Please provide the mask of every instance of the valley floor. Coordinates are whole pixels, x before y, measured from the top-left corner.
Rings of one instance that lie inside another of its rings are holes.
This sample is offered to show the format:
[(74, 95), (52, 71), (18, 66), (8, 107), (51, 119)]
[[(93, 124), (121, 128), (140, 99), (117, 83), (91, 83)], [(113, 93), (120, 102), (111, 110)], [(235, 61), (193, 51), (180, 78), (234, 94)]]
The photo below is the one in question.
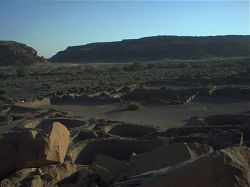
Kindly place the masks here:
[[(102, 118), (110, 120), (122, 121), (132, 123), (151, 125), (160, 128), (161, 130), (165, 130), (169, 128), (176, 127), (192, 123), (192, 117), (206, 117), (210, 115), (223, 114), (249, 114), (250, 110), (250, 105), (249, 98), (238, 98), (218, 97), (212, 99), (208, 97), (202, 97), (197, 99), (190, 103), (186, 103), (182, 105), (168, 105), (146, 104), (143, 105), (142, 109), (135, 111), (127, 111), (125, 107), (120, 103), (67, 103), (67, 102), (59, 104), (51, 105), (43, 105), (38, 107), (46, 109), (53, 109), (64, 112), (69, 112), (77, 116)], [(25, 104), (22, 106), (31, 106)]]

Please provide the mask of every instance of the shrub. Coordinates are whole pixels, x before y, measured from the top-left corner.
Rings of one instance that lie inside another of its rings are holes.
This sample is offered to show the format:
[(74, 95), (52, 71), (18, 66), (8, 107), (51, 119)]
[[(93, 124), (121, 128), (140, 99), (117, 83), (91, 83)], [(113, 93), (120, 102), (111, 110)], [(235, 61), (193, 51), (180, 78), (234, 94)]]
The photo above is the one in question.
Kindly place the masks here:
[(159, 89), (161, 90), (167, 90), (169, 89), (165, 86), (164, 86)]
[(188, 68), (190, 66), (187, 64), (182, 62), (178, 64), (178, 68)]
[(85, 71), (88, 73), (92, 73), (96, 70), (95, 69), (92, 65), (88, 64), (86, 65), (85, 66)]
[(152, 69), (157, 67), (155, 64), (151, 63), (149, 64), (147, 64), (146, 68), (148, 69)]
[(129, 104), (127, 107), (127, 110), (133, 111), (137, 111), (141, 109), (143, 107), (138, 103), (131, 103), (133, 104)]
[(144, 67), (142, 63), (139, 63), (137, 62), (132, 64), (126, 65), (123, 69), (126, 71), (138, 71), (143, 69)]
[(0, 79), (7, 79), (9, 75), (3, 72), (0, 72)]
[(121, 72), (123, 70), (122, 66), (118, 65), (115, 65), (111, 67), (110, 70), (110, 71), (115, 72)]
[(4, 89), (0, 89), (0, 95), (6, 94), (6, 91)]
[(23, 67), (18, 67), (16, 70), (16, 74), (18, 78), (23, 77), (25, 77), (28, 73), (28, 69)]

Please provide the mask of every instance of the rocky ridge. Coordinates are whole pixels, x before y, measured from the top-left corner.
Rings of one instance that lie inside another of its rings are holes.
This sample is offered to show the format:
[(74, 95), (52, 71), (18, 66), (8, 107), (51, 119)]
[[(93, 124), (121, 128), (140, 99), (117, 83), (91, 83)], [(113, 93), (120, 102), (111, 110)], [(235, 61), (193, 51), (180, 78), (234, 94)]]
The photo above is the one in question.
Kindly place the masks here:
[(180, 36), (162, 36), (148, 37), (137, 39), (132, 39), (113, 42), (102, 42), (76, 46), (69, 46), (66, 50), (58, 52), (56, 55), (52, 56), (49, 60), (53, 62), (84, 62), (82, 63), (91, 62), (120, 62), (143, 61), (147, 61), (169, 59), (193, 59), (217, 57), (226, 57), (249, 56), (249, 36), (231, 35), (227, 35), (225, 36), (208, 36), (202, 37)]
[(37, 51), (30, 47), (24, 44), (13, 41), (0, 41), (0, 65), (8, 65), (29, 64), (41, 62), (46, 62), (46, 59), (37, 55)]

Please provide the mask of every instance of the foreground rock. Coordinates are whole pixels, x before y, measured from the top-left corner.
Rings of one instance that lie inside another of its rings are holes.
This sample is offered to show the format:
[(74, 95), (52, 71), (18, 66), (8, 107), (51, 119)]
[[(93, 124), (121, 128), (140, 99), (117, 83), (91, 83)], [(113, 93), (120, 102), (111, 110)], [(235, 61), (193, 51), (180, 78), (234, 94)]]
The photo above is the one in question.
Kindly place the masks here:
[(248, 121), (249, 119), (250, 121), (250, 116), (246, 115), (237, 115), (229, 114), (225, 114), (223, 115), (212, 115), (205, 118), (204, 121), (208, 124), (212, 126), (222, 126), (224, 125), (229, 126), (242, 125)]
[(14, 173), (7, 178), (5, 179), (1, 182), (1, 186), (5, 187), (10, 186), (18, 186), (23, 185), (38, 186), (36, 187), (43, 186), (53, 186), (69, 182), (73, 182), (70, 179), (84, 172), (87, 174), (91, 172), (86, 166), (77, 165), (71, 162), (65, 162), (65, 163), (54, 165), (43, 166), (39, 168), (28, 168), (22, 169)]
[(144, 153), (152, 150), (162, 145), (165, 145), (163, 141), (158, 139), (146, 140), (133, 139), (123, 138), (99, 138), (101, 139), (94, 140), (80, 144), (79, 148), (76, 147), (74, 152), (75, 152), (74, 157), (77, 157), (76, 158), (75, 162), (79, 164), (92, 164), (96, 156), (100, 154), (108, 156), (117, 159), (117, 160), (128, 161), (133, 153), (139, 154), (140, 153)]
[(69, 142), (69, 137), (70, 133), (65, 126), (58, 122), (54, 122), (43, 131), (33, 130), (25, 130), (17, 131), (5, 134), (0, 140), (0, 148), (1, 152), (0, 157), (0, 176), (2, 177), (6, 176), (12, 172), (19, 169), (26, 168), (38, 167), (51, 164), (60, 163), (64, 162), (64, 158), (66, 154), (68, 148)]
[(126, 162), (118, 160), (115, 159), (107, 156), (102, 155), (98, 155), (93, 163), (92, 163), (90, 168), (94, 171), (94, 173), (98, 175), (100, 178), (100, 182), (98, 183), (102, 186), (107, 186), (109, 185), (116, 180), (122, 177), (126, 177), (128, 172), (128, 165)]
[(168, 142), (170, 143), (185, 142), (190, 143), (194, 142), (202, 144), (206, 144), (212, 146), (216, 150), (226, 148), (232, 146), (238, 146), (245, 145), (249, 140), (249, 132), (250, 127), (249, 123), (250, 119), (249, 115), (232, 115), (229, 114), (225, 115), (213, 115), (207, 117), (202, 121), (206, 123), (202, 124), (190, 125), (178, 128), (170, 128), (163, 132), (155, 132), (150, 135), (156, 137), (165, 137), (169, 138)]
[[(89, 119), (79, 118), (52, 110), (36, 110), (23, 107), (13, 107), (2, 112), (13, 118), (2, 132), (8, 132), (0, 136), (0, 172), (1, 186), (5, 187), (16, 186), (43, 186), (82, 187), (97, 186), (101, 187), (112, 186), (190, 186), (203, 186), (207, 187), (218, 186), (228, 187), (235, 186), (249, 186), (250, 161), (249, 148), (239, 146), (243, 145), (249, 145), (249, 116), (235, 115), (213, 116), (197, 123), (179, 128), (174, 128), (161, 132), (152, 127), (102, 119)], [(215, 122), (218, 117), (220, 123)]]
[(37, 128), (41, 128), (42, 129), (50, 124), (54, 122), (59, 122), (63, 124), (68, 128), (71, 128), (83, 126), (87, 123), (85, 121), (78, 119), (70, 118), (62, 117), (64, 118), (60, 117), (62, 118), (49, 118), (42, 121), (37, 127)]
[(149, 126), (136, 125), (132, 124), (125, 124), (121, 123), (116, 125), (112, 128), (111, 129), (111, 130), (107, 132), (114, 135), (117, 135), (123, 137), (145, 137), (156, 131), (157, 131), (157, 129), (153, 127)]
[(194, 99), (198, 96), (198, 92), (195, 90), (174, 90), (170, 89), (166, 90), (148, 89), (137, 89), (132, 92), (130, 92), (122, 96), (121, 99), (130, 101), (134, 101), (152, 103), (172, 104), (182, 104), (191, 102)]
[(131, 157), (131, 159), (129, 163), (130, 168), (130, 172), (129, 175), (131, 176), (136, 175), (153, 170), (161, 169), (161, 168), (169, 166), (174, 165), (181, 162), (192, 159), (192, 160), (203, 154), (211, 153), (214, 149), (210, 146), (205, 145), (196, 143), (174, 143), (176, 144), (171, 144), (166, 146), (162, 146), (152, 151)]
[(250, 149), (245, 147), (232, 147), (223, 150), (217, 151), (207, 155), (202, 156), (195, 160), (182, 163), (176, 166), (164, 168), (160, 170), (149, 172), (138, 176), (132, 177), (129, 180), (119, 183), (113, 186), (136, 186), (153, 187), (151, 186), (164, 187), (166, 186), (171, 187), (213, 187), (225, 187), (232, 187), (230, 186), (239, 187), (248, 187), (250, 184)]

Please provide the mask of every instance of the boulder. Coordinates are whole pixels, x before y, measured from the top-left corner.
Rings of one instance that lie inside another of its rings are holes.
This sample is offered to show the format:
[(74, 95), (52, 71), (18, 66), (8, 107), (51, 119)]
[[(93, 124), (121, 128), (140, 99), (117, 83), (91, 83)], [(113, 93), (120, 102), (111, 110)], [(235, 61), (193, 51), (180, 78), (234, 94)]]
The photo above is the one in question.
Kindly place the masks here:
[(0, 124), (6, 124), (10, 123), (13, 119), (10, 115), (6, 114), (2, 115), (1, 113), (0, 116)]
[(241, 145), (243, 145), (244, 141), (248, 141), (249, 137), (249, 125), (246, 124), (248, 123), (245, 123), (241, 125), (227, 125), (205, 126), (193, 126), (177, 128), (170, 128), (163, 132), (156, 132), (151, 135), (151, 137), (168, 137), (168, 143), (176, 143), (180, 142), (193, 143), (193, 142), (210, 145), (215, 149), (220, 149), (232, 146)]
[(157, 129), (153, 127), (147, 126), (138, 125), (130, 124), (125, 124), (121, 123), (114, 126), (109, 132), (111, 134), (117, 135), (123, 137), (143, 137), (147, 136), (156, 131), (157, 131)]
[(47, 131), (48, 136), (49, 135), (46, 139), (46, 147), (45, 151), (46, 156), (46, 160), (50, 160), (62, 163), (64, 162), (64, 158), (68, 149), (68, 148), (70, 141), (70, 133), (66, 127), (62, 124), (58, 122), (53, 122), (47, 130), (41, 132), (43, 133)]
[(78, 133), (77, 134), (74, 139), (74, 142), (82, 141), (84, 140), (97, 138), (98, 136), (99, 135), (95, 132), (97, 131), (85, 129), (83, 130), (82, 130)]
[(121, 182), (117, 182), (112, 186), (118, 186), (127, 187), (131, 186), (154, 187), (154, 186), (161, 187), (223, 187), (248, 187), (250, 184), (250, 149), (246, 147), (241, 146), (239, 147), (232, 147), (214, 152), (206, 155), (201, 156), (194, 160), (186, 161), (170, 167), (166, 167), (161, 169), (148, 172), (136, 176), (132, 176), (125, 180)]
[(79, 155), (85, 148), (88, 144), (88, 143), (84, 141), (81, 141), (77, 142), (72, 142), (72, 145), (71, 143), (68, 149), (68, 151), (66, 155), (65, 160), (70, 161), (71, 161), (75, 162), (76, 160), (79, 156)]
[(205, 118), (204, 121), (209, 125), (214, 126), (231, 125), (231, 126), (238, 125), (242, 125), (247, 121), (250, 119), (250, 116), (246, 115), (242, 115), (226, 114), (223, 114), (219, 115), (212, 115)]
[(207, 138), (205, 141), (206, 144), (213, 146), (214, 149), (216, 150), (229, 147), (232, 146), (242, 145), (243, 143), (243, 134), (241, 131), (237, 130), (232, 130), (224, 131), (219, 129), (216, 129), (209, 131)]
[(58, 122), (53, 122), (46, 130), (39, 131), (24, 129), (5, 134), (0, 140), (0, 150), (2, 150), (0, 157), (0, 176), (4, 177), (8, 175), (12, 172), (23, 168), (27, 168), (38, 167), (51, 164), (62, 163), (66, 154), (68, 148), (69, 142), (69, 137), (70, 133), (65, 126)]
[(197, 158), (199, 156), (205, 154), (207, 154), (213, 151), (212, 147), (207, 145), (195, 143), (176, 143), (168, 145), (162, 146), (156, 149), (149, 152), (132, 156), (129, 162), (129, 170), (130, 168), (129, 175), (131, 176), (140, 174), (148, 171), (160, 169), (164, 167), (171, 166), (184, 161)]
[(26, 168), (19, 170), (12, 174), (7, 178), (5, 178), (5, 179), (1, 181), (0, 185), (1, 187), (16, 186), (21, 185), (21, 182), (37, 171), (37, 168)]
[(40, 187), (45, 186), (44, 182), (43, 181), (39, 175), (33, 175), (35, 176), (31, 176), (27, 182), (25, 182), (20, 186), (31, 187)]
[(207, 126), (208, 124), (207, 123), (202, 120), (204, 119), (199, 118), (196, 116), (192, 117), (188, 118), (190, 119), (185, 120), (186, 122), (184, 126), (187, 127), (192, 127), (203, 126)]
[(86, 121), (78, 119), (70, 118), (60, 117), (62, 118), (51, 118), (43, 120), (40, 124), (38, 124), (37, 128), (42, 128), (40, 129), (46, 128), (48, 124), (50, 124), (54, 122), (59, 122), (63, 124), (65, 124), (63, 125), (70, 129), (71, 128), (78, 127), (86, 125)]
[(98, 176), (94, 174), (92, 170), (91, 170), (86, 167), (84, 167), (70, 177), (60, 182), (59, 185), (61, 187), (98, 187), (95, 182), (98, 180)]
[(171, 137), (188, 136), (195, 134), (202, 134), (206, 135), (212, 130), (216, 129), (220, 129), (225, 131), (232, 130), (241, 130), (242, 127), (238, 125), (219, 125), (215, 127), (213, 126), (192, 126), (176, 128), (172, 128), (165, 130), (167, 131), (160, 132), (156, 132), (151, 135), (154, 136), (158, 136)]
[(219, 88), (213, 92), (213, 95), (218, 96), (223, 96), (227, 97), (240, 96), (242, 94), (241, 89), (240, 87), (224, 86), (223, 86)]
[(115, 176), (107, 169), (103, 167), (97, 165), (93, 165), (95, 166), (92, 166), (92, 169), (95, 174), (97, 174), (98, 178), (99, 178), (98, 182), (100, 186), (104, 186), (106, 187), (110, 184), (115, 180)]
[(172, 138), (171, 138), (167, 141), (172, 144), (173, 143), (179, 143), (183, 142), (190, 143), (199, 143), (203, 144), (207, 137), (208, 136), (204, 134), (194, 133), (196, 134), (192, 134), (187, 136), (180, 136)]
[(243, 137), (244, 141), (250, 141), (250, 120), (246, 121), (243, 125)]
[[(77, 148), (76, 147), (77, 150), (74, 155), (78, 154), (76, 159), (75, 162), (79, 164), (90, 164), (94, 161), (95, 157), (99, 154), (102, 154), (120, 160), (128, 161), (133, 153), (142, 153), (150, 151), (164, 144), (164, 141), (163, 141), (159, 139), (153, 139), (145, 140), (126, 138), (100, 138), (93, 140), (89, 141)], [(81, 149), (80, 153), (77, 151)]]
[(11, 110), (11, 106), (7, 104), (5, 105), (1, 105), (0, 108), (0, 114), (6, 114)]
[(191, 162), (188, 162), (183, 165), (172, 168), (168, 168), (160, 174), (157, 174), (144, 181), (141, 186), (147, 187), (151, 186), (164, 187), (166, 186), (171, 187), (210, 187), (223, 186), (228, 187), (232, 186), (237, 187), (246, 187), (250, 186), (250, 149), (245, 147), (232, 147), (223, 150), (217, 151), (207, 155), (201, 157)]
[(202, 96), (210, 96), (214, 95), (214, 94), (218, 88), (216, 87), (218, 86), (211, 86), (207, 87), (199, 88), (199, 95)]
[[(19, 170), (14, 173), (7, 178), (1, 181), (1, 186), (6, 187), (13, 185), (14, 186), (22, 186), (20, 185), (29, 186), (54, 186), (60, 183), (67, 183), (69, 179), (74, 178), (71, 176), (73, 176), (80, 171), (89, 171), (88, 168), (80, 165), (77, 165), (72, 162), (65, 162), (65, 163), (54, 165), (43, 166), (39, 168), (27, 168)], [(34, 185), (38, 183), (40, 184), (44, 184), (42, 185)]]
[(97, 179), (97, 177), (93, 175), (93, 171), (88, 168), (88, 166), (78, 165), (72, 162), (66, 162), (61, 164), (55, 165), (44, 166), (38, 169), (39, 170), (39, 174), (43, 180), (44, 186), (81, 186), (86, 187), (90, 185), (88, 184), (93, 184)]
[(100, 177), (100, 181), (102, 187), (103, 186), (111, 184), (112, 182), (120, 177), (127, 176), (128, 170), (128, 164), (125, 162), (106, 156), (102, 155), (98, 155), (95, 160), (91, 165), (90, 170), (91, 168), (94, 172), (96, 174)]
[(82, 169), (82, 166), (79, 166), (75, 164), (72, 162), (64, 162), (64, 163), (56, 165), (53, 165), (43, 166), (38, 169), (40, 175), (47, 187), (48, 186), (53, 186), (64, 180), (69, 177), (73, 174), (77, 172), (78, 170)]

